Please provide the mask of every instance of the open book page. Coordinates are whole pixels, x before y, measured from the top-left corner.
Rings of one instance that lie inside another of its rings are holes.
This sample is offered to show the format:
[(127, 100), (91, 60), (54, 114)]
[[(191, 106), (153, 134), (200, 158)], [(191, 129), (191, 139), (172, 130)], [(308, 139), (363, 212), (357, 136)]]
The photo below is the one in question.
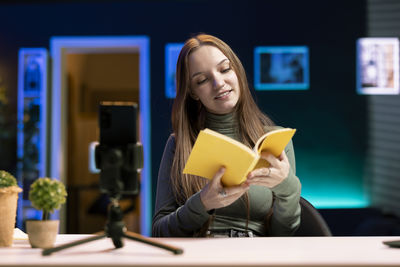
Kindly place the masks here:
[[(269, 132), (260, 137), (257, 142), (253, 149), (256, 153), (261, 154), (262, 151), (268, 151), (276, 157), (278, 157), (282, 152), (292, 138), (297, 129), (285, 128), (274, 130)], [(263, 159), (260, 159), (256, 165), (254, 169), (264, 167), (268, 167), (269, 163)]]
[(259, 155), (245, 145), (231, 138), (209, 129), (205, 129), (200, 132), (184, 169), (182, 173), (190, 174), (212, 179), (216, 172), (223, 166), (226, 168), (224, 176), (222, 178), (222, 183), (226, 186), (238, 185), (245, 181), (248, 173), (258, 161)]

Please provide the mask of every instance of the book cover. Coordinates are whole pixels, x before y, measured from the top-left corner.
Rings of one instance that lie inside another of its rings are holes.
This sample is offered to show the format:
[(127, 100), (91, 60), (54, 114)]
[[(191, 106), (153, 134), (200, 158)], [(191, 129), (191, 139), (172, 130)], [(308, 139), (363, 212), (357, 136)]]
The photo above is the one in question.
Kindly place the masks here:
[(253, 149), (229, 137), (209, 129), (201, 130), (192, 149), (192, 151), (186, 163), (183, 173), (200, 176), (211, 180), (220, 167), (224, 166), (226, 169), (221, 182), (226, 186), (238, 185), (242, 183), (246, 180), (247, 174), (257, 166), (263, 167), (268, 166), (268, 162), (260, 159), (260, 152), (264, 150), (270, 151), (274, 156), (279, 156), (294, 134), (296, 129), (284, 128), (282, 129), (274, 130), (267, 133), (260, 137)]

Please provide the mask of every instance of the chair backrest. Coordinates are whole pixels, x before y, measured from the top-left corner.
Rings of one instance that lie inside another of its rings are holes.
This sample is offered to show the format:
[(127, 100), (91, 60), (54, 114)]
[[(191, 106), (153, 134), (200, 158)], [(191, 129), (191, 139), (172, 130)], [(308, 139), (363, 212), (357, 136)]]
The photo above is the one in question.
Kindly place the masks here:
[(322, 216), (318, 211), (312, 204), (302, 197), (300, 198), (301, 214), (301, 222), (299, 227), (294, 236), (332, 236), (331, 232), (328, 225)]

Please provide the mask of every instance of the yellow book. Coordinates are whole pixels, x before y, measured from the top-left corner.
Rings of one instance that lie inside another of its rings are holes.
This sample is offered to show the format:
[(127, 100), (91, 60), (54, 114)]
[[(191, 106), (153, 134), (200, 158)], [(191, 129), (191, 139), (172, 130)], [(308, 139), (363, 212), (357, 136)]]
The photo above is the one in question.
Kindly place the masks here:
[(281, 128), (267, 133), (260, 137), (252, 149), (241, 143), (229, 137), (209, 129), (201, 130), (197, 138), (183, 171), (184, 174), (189, 174), (203, 177), (211, 180), (220, 167), (225, 166), (225, 172), (221, 182), (226, 186), (238, 185), (244, 182), (249, 172), (256, 168), (265, 167), (269, 166), (268, 162), (260, 158), (261, 151), (268, 151), (278, 158), (295, 133), (296, 129), (286, 128)]

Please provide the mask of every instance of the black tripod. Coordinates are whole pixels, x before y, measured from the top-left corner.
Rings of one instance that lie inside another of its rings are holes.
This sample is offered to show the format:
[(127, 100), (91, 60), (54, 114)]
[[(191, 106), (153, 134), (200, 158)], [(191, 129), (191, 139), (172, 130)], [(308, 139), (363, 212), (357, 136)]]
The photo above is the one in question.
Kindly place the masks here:
[(99, 109), (100, 145), (96, 146), (95, 155), (96, 167), (101, 170), (100, 177), (100, 190), (110, 196), (111, 203), (108, 212), (108, 217), (104, 232), (100, 232), (99, 235), (66, 244), (56, 247), (42, 250), (42, 255), (49, 255), (55, 252), (68, 248), (100, 239), (107, 237), (111, 238), (114, 244), (115, 248), (121, 248), (123, 245), (122, 239), (123, 237), (168, 250), (176, 254), (182, 254), (184, 250), (161, 243), (142, 236), (136, 233), (128, 232), (122, 220), (123, 216), (118, 202), (122, 194), (137, 195), (139, 192), (138, 174), (143, 166), (143, 149), (141, 144), (137, 143), (136, 132), (136, 127), (137, 105), (134, 103), (112, 102), (102, 102)]
[(121, 210), (119, 206), (118, 199), (114, 198), (115, 199), (111, 199), (111, 204), (108, 213), (108, 219), (105, 227), (105, 231), (99, 233), (99, 235), (76, 241), (55, 247), (43, 250), (42, 255), (46, 256), (58, 251), (93, 241), (108, 237), (112, 239), (115, 248), (119, 248), (123, 247), (122, 237), (137, 241), (167, 250), (173, 252), (175, 255), (184, 253), (182, 249), (161, 243), (150, 239), (143, 236), (139, 234), (127, 231), (125, 226), (122, 220), (122, 214)]

